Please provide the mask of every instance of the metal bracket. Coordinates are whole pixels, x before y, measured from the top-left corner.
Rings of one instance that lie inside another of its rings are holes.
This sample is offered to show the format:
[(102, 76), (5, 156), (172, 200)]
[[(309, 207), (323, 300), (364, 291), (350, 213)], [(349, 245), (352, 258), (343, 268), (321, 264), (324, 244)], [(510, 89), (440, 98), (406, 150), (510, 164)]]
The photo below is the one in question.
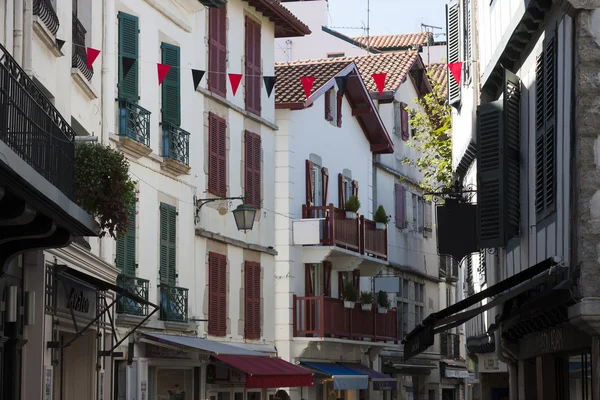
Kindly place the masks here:
[(202, 207), (206, 204), (213, 202), (220, 201), (226, 201), (241, 200), (242, 202), (245, 200), (245, 196), (231, 197), (220, 197), (205, 199), (198, 199), (195, 195), (193, 201), (196, 207), (195, 216), (195, 223), (198, 224), (200, 220), (200, 211)]
[(457, 180), (451, 187), (443, 186), (439, 187), (439, 191), (424, 193), (424, 196), (429, 196), (433, 197), (433, 203), (440, 203), (448, 201), (460, 202), (464, 202), (468, 203), (472, 201), (472, 194), (477, 193), (476, 185), (472, 184), (464, 186), (459, 182)]

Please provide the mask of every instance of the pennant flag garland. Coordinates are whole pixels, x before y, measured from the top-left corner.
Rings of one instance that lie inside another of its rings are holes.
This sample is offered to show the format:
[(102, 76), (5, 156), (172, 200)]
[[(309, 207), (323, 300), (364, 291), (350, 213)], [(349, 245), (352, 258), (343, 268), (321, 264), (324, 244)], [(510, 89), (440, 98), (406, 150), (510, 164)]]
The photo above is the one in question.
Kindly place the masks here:
[(461, 75), (463, 62), (457, 62), (453, 63), (447, 64), (450, 71), (458, 85), (460, 85)]
[(65, 43), (65, 41), (60, 39), (56, 39), (56, 44), (59, 50), (61, 50), (63, 46)]
[(198, 90), (197, 89), (205, 73), (205, 71), (201, 70), (192, 69), (192, 74), (194, 86), (194, 90)]
[(158, 63), (157, 65), (158, 77), (158, 82), (159, 86), (161, 85), (169, 71), (171, 67), (170, 65), (162, 64)]
[(300, 79), (307, 99), (309, 97), (315, 80), (315, 77), (311, 76), (303, 76), (305, 77), (300, 77)]
[(336, 83), (341, 96), (343, 96), (344, 95), (346, 83), (348, 79), (348, 76), (341, 76), (339, 77), (335, 77)]
[(380, 96), (382, 95), (385, 86), (385, 82), (387, 75), (387, 73), (374, 73), (376, 74), (372, 74), (373, 80), (374, 80), (379, 92)]
[(242, 74), (239, 74), (229, 73), (230, 84), (231, 84), (233, 95), (235, 96), (242, 78)]
[(88, 47), (86, 50), (87, 50), (87, 68), (90, 69), (92, 65), (100, 53), (100, 50)]
[(269, 98), (270, 98), (271, 95), (276, 82), (276, 76), (264, 76), (263, 78), (266, 90)]
[(122, 68), (122, 73), (124, 79), (136, 61), (136, 59), (123, 56), (121, 56)]

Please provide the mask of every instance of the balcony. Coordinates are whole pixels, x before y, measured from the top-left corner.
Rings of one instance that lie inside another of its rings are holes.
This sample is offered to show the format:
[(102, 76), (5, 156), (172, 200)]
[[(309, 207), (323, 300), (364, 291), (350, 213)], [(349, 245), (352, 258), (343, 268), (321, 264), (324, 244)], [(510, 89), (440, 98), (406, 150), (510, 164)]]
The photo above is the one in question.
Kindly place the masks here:
[(439, 260), (440, 264), (439, 269), (439, 278), (446, 281), (450, 283), (459, 281), (458, 280), (459, 264), (450, 256), (440, 256)]
[(188, 321), (188, 289), (184, 288), (161, 284), (159, 285), (160, 303), (160, 314), (159, 318), (161, 321), (187, 323)]
[(165, 162), (163, 165), (164, 168), (177, 175), (187, 174), (190, 170), (189, 163), (189, 141), (190, 133), (173, 124), (166, 122), (162, 122), (163, 132), (163, 137), (162, 156)]
[[(149, 281), (145, 279), (120, 274), (117, 279), (117, 285), (127, 290), (128, 292), (133, 293), (146, 300), (148, 300), (148, 295)], [(148, 316), (148, 305), (144, 304), (138, 303), (128, 298), (121, 297), (117, 303), (117, 313), (138, 316)]]
[(73, 14), (72, 21), (72, 68), (78, 69), (88, 81), (91, 81), (94, 72), (93, 67), (87, 68), (87, 60), (86, 39), (85, 39), (87, 32), (75, 14)]
[(308, 297), (298, 297), (294, 295), (293, 311), (294, 319), (293, 325), (294, 337), (304, 337), (337, 338), (353, 340), (363, 340), (367, 339), (376, 342), (398, 342), (397, 309), (392, 309), (384, 314), (378, 313), (375, 304), (371, 311), (363, 311), (359, 303), (352, 309), (344, 308), (344, 300), (322, 296)]
[(119, 109), (119, 143), (123, 150), (136, 157), (142, 157), (151, 153), (150, 142), (150, 118), (151, 112), (145, 109), (137, 104), (124, 99), (118, 99)]
[(444, 357), (450, 359), (460, 359), (460, 335), (446, 332), (442, 332), (440, 335), (440, 354)]
[(363, 216), (355, 219), (348, 219), (343, 209), (335, 208), (332, 203), (327, 206), (316, 206), (310, 207), (303, 204), (302, 213), (304, 219), (318, 218), (323, 219), (320, 228), (320, 236), (319, 243), (324, 246), (334, 246), (382, 260), (386, 261), (388, 257), (388, 251), (387, 230), (378, 230), (374, 221), (369, 220)]
[(51, 34), (55, 36), (58, 31), (60, 25), (58, 17), (50, 0), (33, 0), (33, 15), (38, 17), (43, 23)]

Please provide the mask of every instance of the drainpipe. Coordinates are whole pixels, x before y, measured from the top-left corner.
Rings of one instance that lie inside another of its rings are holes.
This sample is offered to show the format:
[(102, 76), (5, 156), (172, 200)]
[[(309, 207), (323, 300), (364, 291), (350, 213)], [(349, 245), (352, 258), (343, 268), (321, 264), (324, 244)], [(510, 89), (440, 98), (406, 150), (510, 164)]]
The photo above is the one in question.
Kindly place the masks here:
[(518, 373), (516, 360), (511, 359), (504, 354), (502, 347), (502, 329), (503, 325), (501, 322), (499, 326), (495, 333), (495, 343), (496, 355), (499, 360), (507, 364), (508, 368), (509, 376), (509, 400), (518, 400)]
[(22, 65), (23, 59), (23, 18), (23, 0), (15, 0), (14, 3), (14, 15), (13, 13), (14, 20), (13, 39), (14, 37), (13, 48), (13, 56), (19, 65)]
[(287, 41), (286, 39), (287, 50), (287, 54), (288, 62), (291, 62), (292, 60), (291, 54), (292, 48), (292, 42), (289, 38)]
[(23, 57), (22, 64), (23, 68), (27, 75), (31, 77), (33, 74), (32, 64), (33, 64), (32, 48), (33, 36), (33, 0), (24, 0), (23, 19)]

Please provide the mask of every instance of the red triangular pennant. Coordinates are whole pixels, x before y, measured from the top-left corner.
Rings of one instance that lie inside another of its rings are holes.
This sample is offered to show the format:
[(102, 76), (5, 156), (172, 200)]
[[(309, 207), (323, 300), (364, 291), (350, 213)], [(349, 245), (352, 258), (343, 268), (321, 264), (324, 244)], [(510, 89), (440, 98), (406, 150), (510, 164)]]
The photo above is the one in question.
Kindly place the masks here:
[(242, 74), (239, 74), (229, 73), (230, 84), (231, 84), (233, 95), (235, 96), (242, 78)]
[(374, 73), (376, 74), (372, 74), (373, 79), (378, 89), (380, 96), (381, 96), (385, 87), (385, 83), (387, 75), (387, 73)]
[(87, 68), (90, 69), (92, 65), (98, 56), (100, 52), (100, 50), (88, 47), (87, 50)]
[(315, 77), (311, 76), (303, 76), (305, 77), (300, 77), (300, 79), (307, 99), (309, 97), (315, 80)]
[(158, 77), (158, 85), (160, 86), (171, 68), (171, 66), (166, 64), (162, 64), (158, 63), (157, 65)]
[(463, 62), (457, 62), (449, 64), (448, 63), (448, 67), (450, 71), (458, 85), (460, 85), (461, 75)]

